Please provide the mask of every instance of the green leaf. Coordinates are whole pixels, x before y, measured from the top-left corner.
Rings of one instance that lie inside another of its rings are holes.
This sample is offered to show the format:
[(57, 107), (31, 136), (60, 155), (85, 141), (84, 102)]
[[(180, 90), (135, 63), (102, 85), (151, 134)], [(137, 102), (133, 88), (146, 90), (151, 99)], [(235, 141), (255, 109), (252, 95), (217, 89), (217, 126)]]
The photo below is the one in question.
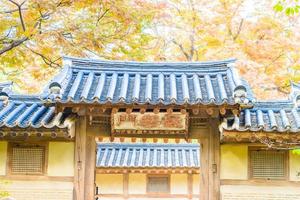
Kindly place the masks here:
[(283, 6), (281, 2), (278, 2), (273, 8), (274, 10), (278, 12), (282, 12), (283, 10)]
[(294, 154), (300, 155), (300, 149), (296, 149), (292, 151)]
[(287, 8), (286, 8), (285, 12), (287, 16), (290, 16), (291, 14), (291, 8), (289, 7)]

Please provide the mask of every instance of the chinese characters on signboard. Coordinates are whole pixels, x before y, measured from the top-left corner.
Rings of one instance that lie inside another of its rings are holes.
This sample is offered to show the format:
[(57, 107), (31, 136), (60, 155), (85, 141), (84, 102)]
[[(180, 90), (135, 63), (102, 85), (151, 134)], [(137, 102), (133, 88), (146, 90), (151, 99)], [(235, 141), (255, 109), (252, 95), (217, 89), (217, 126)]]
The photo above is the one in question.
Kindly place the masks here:
[(176, 112), (168, 113), (133, 113), (120, 112), (112, 114), (112, 129), (113, 133), (163, 133), (167, 132), (172, 133), (186, 133), (187, 125), (187, 113)]

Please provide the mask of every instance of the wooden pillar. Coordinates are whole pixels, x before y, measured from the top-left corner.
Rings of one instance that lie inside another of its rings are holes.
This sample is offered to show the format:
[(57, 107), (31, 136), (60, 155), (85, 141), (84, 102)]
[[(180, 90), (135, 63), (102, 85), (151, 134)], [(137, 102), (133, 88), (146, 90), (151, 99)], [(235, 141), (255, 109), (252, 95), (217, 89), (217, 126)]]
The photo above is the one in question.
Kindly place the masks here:
[(96, 148), (96, 144), (95, 137), (87, 134), (86, 145), (86, 158), (85, 177), (85, 200), (93, 200), (95, 195), (95, 178), (96, 172), (95, 174), (96, 160), (96, 153), (97, 149)]
[(205, 137), (200, 139), (200, 175), (200, 197), (199, 195), (200, 200), (209, 200), (209, 161), (208, 163), (209, 157), (209, 147), (208, 138)]
[(129, 182), (129, 175), (127, 172), (123, 174), (123, 193), (124, 199), (128, 199)]
[(193, 199), (193, 174), (192, 173), (188, 173), (187, 179), (188, 187), (188, 199)]
[(220, 135), (218, 127), (219, 123), (218, 118), (210, 118), (208, 124), (208, 128), (205, 132), (205, 134), (203, 134), (199, 137), (200, 147), (200, 195), (199, 200), (220, 200)]
[(208, 172), (209, 178), (208, 176), (209, 182), (209, 200), (219, 200), (220, 198), (220, 135), (218, 127), (219, 122), (217, 118), (211, 118), (209, 121), (209, 130), (210, 128), (209, 135), (209, 164), (209, 174)]
[(95, 169), (96, 149), (96, 145), (94, 137), (87, 134), (86, 121), (86, 117), (81, 115), (76, 123), (75, 138), (75, 162), (74, 185), (74, 200), (94, 200), (94, 192), (95, 188), (94, 184), (95, 180)]

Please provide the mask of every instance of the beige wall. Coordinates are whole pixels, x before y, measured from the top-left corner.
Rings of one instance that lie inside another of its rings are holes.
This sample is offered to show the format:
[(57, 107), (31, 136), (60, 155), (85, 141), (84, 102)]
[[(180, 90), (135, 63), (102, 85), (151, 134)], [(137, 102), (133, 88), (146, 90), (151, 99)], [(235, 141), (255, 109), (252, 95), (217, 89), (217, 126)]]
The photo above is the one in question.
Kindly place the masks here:
[(72, 142), (49, 142), (48, 161), (48, 175), (51, 176), (74, 176), (74, 143)]
[[(73, 200), (73, 182), (63, 181), (65, 182), (57, 181), (32, 181), (32, 179), (27, 181), (11, 180), (8, 181), (8, 184), (5, 184), (3, 189), (9, 193), (9, 195), (17, 200), (38, 200), (36, 199), (55, 200), (59, 199), (62, 200)], [(47, 176), (73, 176), (74, 172), (74, 142), (49, 142), (48, 157), (48, 167)], [(7, 142), (1, 141), (0, 144), (0, 175), (6, 175)]]
[[(96, 184), (99, 188), (99, 194), (112, 194), (123, 195), (123, 174), (96, 174)], [(128, 195), (147, 195), (147, 174), (136, 173), (128, 174)], [(188, 174), (170, 174), (170, 195), (188, 195)], [(199, 178), (199, 174), (193, 174), (193, 194), (199, 194), (199, 189), (200, 185)], [(117, 195), (112, 197), (102, 197), (102, 199), (117, 199)], [(143, 198), (148, 200), (153, 198), (146, 197), (140, 197), (137, 199), (143, 199)], [(136, 199), (131, 196), (129, 199)], [(159, 198), (165, 200), (169, 198), (167, 198)], [(179, 199), (185, 199), (184, 197)]]
[(171, 194), (186, 194), (188, 193), (187, 184), (187, 174), (172, 174), (170, 178), (170, 184), (171, 190)]
[(128, 193), (131, 194), (145, 194), (146, 192), (146, 181), (147, 177), (146, 174), (129, 174), (129, 178)]
[(224, 200), (300, 200), (300, 192), (299, 187), (292, 187), (270, 186), (255, 186), (237, 185), (233, 186), (233, 185), (225, 185), (221, 186), (221, 199)]
[[(221, 145), (221, 179), (228, 179), (247, 180), (248, 178), (248, 145), (238, 145), (236, 144), (232, 145), (228, 144), (223, 144), (225, 145)], [(289, 155), (289, 169), (290, 173), (289, 176), (291, 181), (300, 181), (300, 155), (294, 154), (290, 150)]]
[[(74, 176), (74, 143), (72, 142), (49, 142), (48, 159), (48, 168), (47, 175), (50, 176)], [(9, 144), (5, 141), (0, 141), (0, 175), (5, 175), (6, 173), (7, 148), (7, 144)]]
[[(222, 200), (263, 200), (267, 199), (286, 200), (300, 200), (300, 192), (299, 187), (295, 186), (285, 186), (284, 184), (281, 186), (269, 186), (266, 182), (265, 186), (243, 185), (221, 185), (221, 194)], [(248, 145), (231, 145), (227, 144), (221, 146), (221, 179), (234, 179), (247, 180), (248, 168)], [(300, 176), (297, 176), (300, 171), (300, 155), (293, 154), (291, 150), (289, 153), (289, 169), (290, 173), (289, 176), (291, 181), (300, 181)]]
[(293, 181), (300, 181), (300, 155), (292, 153), (292, 151), (289, 152), (290, 169), (290, 180)]
[(235, 179), (246, 180), (248, 177), (248, 146), (246, 145), (236, 145), (225, 144), (221, 145), (221, 167), (220, 165), (221, 171), (221, 179)]
[(198, 174), (193, 174), (193, 194), (199, 194), (200, 192), (200, 175)]
[(17, 200), (72, 200), (73, 198), (73, 183), (71, 182), (57, 182), (51, 181), (53, 182), (47, 181), (10, 181), (9, 183), (5, 185), (5, 191), (9, 192), (9, 195)]
[(0, 141), (0, 175), (5, 175), (6, 173), (6, 168), (7, 152), (7, 142), (5, 141)]
[(97, 174), (96, 177), (96, 184), (99, 188), (100, 195), (101, 194), (123, 194), (123, 174)]

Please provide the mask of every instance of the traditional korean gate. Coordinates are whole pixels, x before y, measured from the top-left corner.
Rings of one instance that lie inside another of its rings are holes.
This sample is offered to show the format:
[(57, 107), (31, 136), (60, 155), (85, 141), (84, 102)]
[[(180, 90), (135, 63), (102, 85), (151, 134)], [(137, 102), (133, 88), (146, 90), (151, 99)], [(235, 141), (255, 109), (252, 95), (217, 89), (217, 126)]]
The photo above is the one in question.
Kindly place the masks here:
[[(135, 122), (132, 121), (134, 114), (138, 119), (145, 115), (148, 120), (153, 121), (150, 116), (159, 116), (160, 119), (164, 115), (168, 115), (165, 109), (161, 109), (165, 112), (159, 112), (151, 110), (147, 112), (136, 108), (134, 112), (124, 109), (114, 109), (111, 113), (101, 112), (94, 108), (94, 112), (79, 118), (76, 127), (76, 171), (75, 181), (76, 193), (76, 199), (93, 199), (95, 194), (95, 177), (96, 141), (101, 141), (105, 138), (110, 138), (111, 141), (115, 140), (122, 141), (124, 137), (130, 138), (133, 143), (138, 137), (145, 142), (150, 139), (155, 141), (159, 138), (163, 138), (165, 143), (174, 138), (175, 141), (196, 139), (200, 145), (200, 195), (200, 200), (215, 199), (219, 198), (219, 156), (220, 147), (219, 142), (219, 133), (218, 129), (219, 119), (213, 116), (218, 116), (218, 109), (213, 110), (216, 115), (208, 115), (204, 109), (203, 111), (197, 110), (193, 113), (203, 113), (196, 115), (186, 110), (168, 109), (169, 114), (182, 117), (183, 123), (190, 128), (177, 124), (176, 127), (180, 127), (187, 130), (183, 132), (178, 130), (173, 130), (171, 126), (163, 127), (161, 131), (155, 132), (148, 128), (134, 127)], [(114, 126), (114, 123), (110, 124), (111, 120), (119, 121), (118, 125)], [(155, 123), (151, 126), (147, 124), (146, 127), (155, 127)], [(189, 120), (190, 124), (185, 124)], [(118, 110), (124, 111), (119, 113)]]
[[(72, 112), (78, 115), (76, 127), (76, 141), (75, 196), (77, 200), (94, 200), (95, 161), (96, 147), (95, 138), (108, 137), (112, 139), (116, 137), (143, 138), (154, 138), (195, 139), (199, 140), (201, 153), (201, 173), (200, 177), (201, 183), (201, 200), (210, 200), (219, 199), (220, 179), (219, 165), (220, 159), (220, 143), (218, 127), (223, 117), (237, 117), (241, 105), (245, 105), (249, 103), (247, 96), (247, 88), (237, 74), (233, 66), (234, 60), (211, 62), (179, 63), (154, 63), (107, 61), (71, 58), (65, 57), (64, 62), (64, 68), (61, 73), (54, 78), (49, 85), (49, 93), (44, 95), (46, 101), (55, 103), (57, 112)], [(173, 113), (180, 113), (176, 117)]]

